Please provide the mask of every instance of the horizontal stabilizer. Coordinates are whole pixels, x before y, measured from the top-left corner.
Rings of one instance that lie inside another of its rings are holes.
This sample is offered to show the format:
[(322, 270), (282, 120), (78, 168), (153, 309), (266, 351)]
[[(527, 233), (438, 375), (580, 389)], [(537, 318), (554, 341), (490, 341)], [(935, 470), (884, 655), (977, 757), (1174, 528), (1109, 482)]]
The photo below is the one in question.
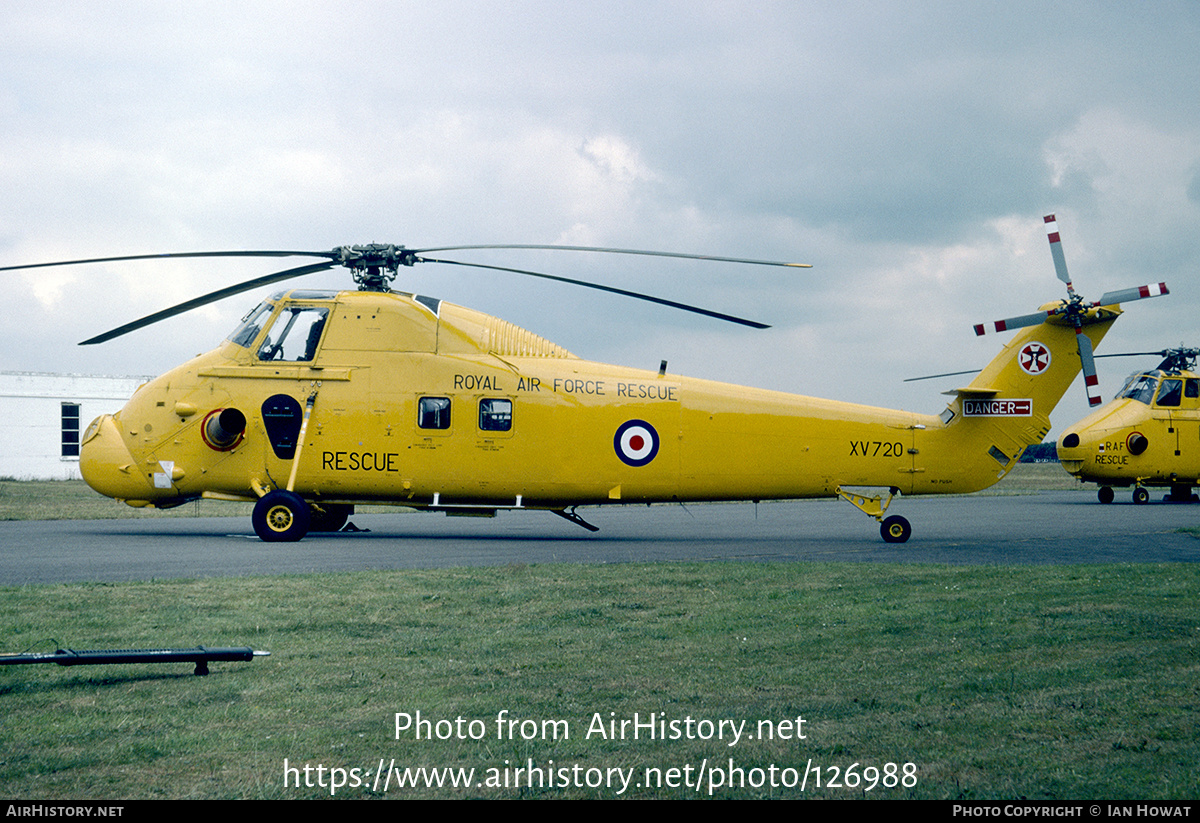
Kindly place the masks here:
[(983, 387), (964, 387), (941, 393), (947, 396), (958, 396), (970, 398), (975, 398), (992, 397), (1000, 393), (998, 389)]

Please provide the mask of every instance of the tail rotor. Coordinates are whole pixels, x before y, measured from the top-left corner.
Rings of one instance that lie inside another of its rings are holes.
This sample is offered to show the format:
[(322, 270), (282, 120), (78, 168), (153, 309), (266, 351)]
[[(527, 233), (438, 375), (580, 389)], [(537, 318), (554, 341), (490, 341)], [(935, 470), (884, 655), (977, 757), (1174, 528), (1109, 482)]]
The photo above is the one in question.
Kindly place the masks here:
[(1165, 283), (1152, 284), (1104, 293), (1098, 301), (1089, 302), (1076, 292), (1068, 272), (1055, 215), (1051, 214), (1043, 217), (1057, 277), (1066, 285), (1068, 297), (1052, 308), (987, 324), (977, 324), (975, 330), (977, 335), (1037, 325), (1051, 318), (1064, 317), (1074, 328), (1087, 397), (1090, 406), (1098, 406), (1102, 401), (1099, 389), (1092, 341), (1082, 329), (1096, 318), (1096, 309), (1121, 303), (1164, 295), (1170, 293)]

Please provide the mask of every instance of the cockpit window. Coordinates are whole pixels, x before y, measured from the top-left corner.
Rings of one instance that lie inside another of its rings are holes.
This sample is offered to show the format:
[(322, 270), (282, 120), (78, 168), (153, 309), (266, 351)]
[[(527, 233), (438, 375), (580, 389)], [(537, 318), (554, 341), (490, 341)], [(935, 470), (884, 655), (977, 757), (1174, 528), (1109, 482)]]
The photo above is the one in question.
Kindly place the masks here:
[(1177, 407), (1180, 405), (1183, 388), (1183, 381), (1180, 379), (1164, 379), (1159, 390), (1156, 401), (1156, 405), (1162, 407)]
[(328, 313), (328, 308), (312, 306), (292, 306), (280, 312), (259, 349), (258, 356), (261, 361), (310, 361), (314, 358), (325, 324)]
[(262, 324), (266, 321), (273, 309), (273, 305), (264, 301), (244, 317), (239, 325), (228, 338), (232, 342), (240, 346), (247, 347), (251, 345), (261, 329)]
[(1142, 374), (1130, 378), (1125, 387), (1118, 395), (1118, 397), (1131, 399), (1149, 405), (1154, 397), (1158, 382), (1158, 374)]

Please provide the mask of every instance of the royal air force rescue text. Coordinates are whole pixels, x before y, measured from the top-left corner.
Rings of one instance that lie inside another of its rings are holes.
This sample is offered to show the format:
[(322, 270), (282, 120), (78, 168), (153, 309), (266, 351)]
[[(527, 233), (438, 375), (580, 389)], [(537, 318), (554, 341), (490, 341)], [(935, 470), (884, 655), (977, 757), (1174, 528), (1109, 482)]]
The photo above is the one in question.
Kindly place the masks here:
[[(677, 402), (679, 386), (666, 383), (647, 383), (568, 378), (555, 378), (544, 382), (538, 377), (519, 377), (516, 389), (517, 393), (547, 391), (560, 394), (610, 396), (621, 398)], [(322, 456), (322, 471), (362, 471), (390, 473), (399, 471), (399, 453), (325, 451)], [(454, 374), (453, 385), (455, 390), (505, 393), (505, 388), (494, 375)]]
[[(532, 393), (551, 392), (559, 394), (609, 396), (620, 398), (677, 402), (679, 390), (678, 385), (667, 383), (649, 383), (578, 378), (561, 378), (543, 379), (538, 376), (518, 377), (515, 389), (516, 393)], [(492, 391), (503, 394), (507, 389), (495, 375), (485, 375), (455, 374), (453, 378), (453, 389), (464, 391)]]

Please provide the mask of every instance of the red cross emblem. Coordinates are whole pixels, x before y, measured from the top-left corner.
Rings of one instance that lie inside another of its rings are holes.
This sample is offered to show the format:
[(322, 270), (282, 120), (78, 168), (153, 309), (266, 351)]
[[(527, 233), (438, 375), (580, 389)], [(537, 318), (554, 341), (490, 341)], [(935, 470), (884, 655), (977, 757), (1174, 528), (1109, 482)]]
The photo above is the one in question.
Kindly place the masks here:
[(1039, 342), (1030, 342), (1021, 349), (1018, 356), (1018, 362), (1023, 371), (1032, 375), (1038, 375), (1043, 373), (1048, 369), (1051, 359), (1051, 354), (1049, 349)]

